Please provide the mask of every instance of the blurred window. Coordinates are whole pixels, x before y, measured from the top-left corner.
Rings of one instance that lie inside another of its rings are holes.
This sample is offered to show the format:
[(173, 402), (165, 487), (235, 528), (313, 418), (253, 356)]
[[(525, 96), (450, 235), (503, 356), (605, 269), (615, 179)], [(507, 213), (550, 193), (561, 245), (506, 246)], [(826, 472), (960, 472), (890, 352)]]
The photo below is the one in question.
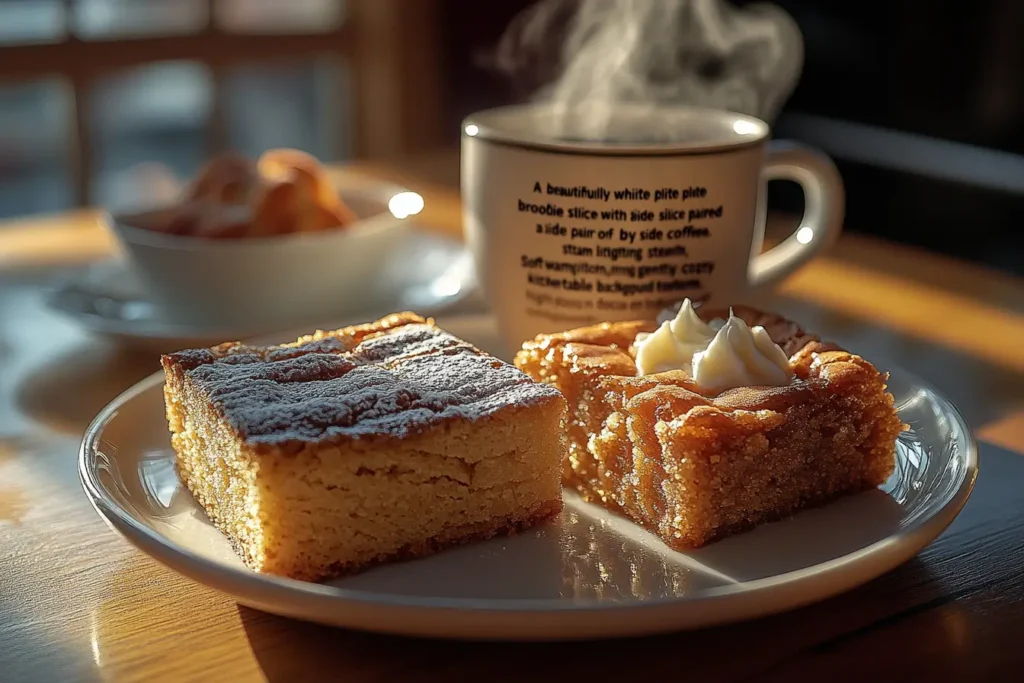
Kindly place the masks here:
[(62, 0), (0, 0), (0, 45), (55, 42), (63, 39), (65, 32), (65, 20)]
[(213, 87), (209, 69), (196, 62), (161, 62), (109, 75), (96, 83), (90, 94), (89, 111), (89, 131), (93, 146), (93, 163), (90, 172), (93, 179), (90, 202), (107, 206), (119, 206), (130, 202), (134, 186), (130, 171), (139, 165), (158, 162), (182, 179), (200, 166), (206, 154), (206, 130), (213, 99)]
[(344, 19), (345, 9), (344, 0), (219, 0), (216, 6), (216, 22), (227, 31), (242, 33), (318, 33), (327, 32), (338, 27)]
[(73, 32), (83, 39), (105, 39), (125, 37), (161, 36), (194, 33), (203, 29), (208, 24), (208, 6), (206, 0), (77, 0), (73, 4)]
[(87, 202), (113, 206), (131, 198), (137, 187), (132, 171), (142, 164), (183, 177), (192, 174), (209, 155), (231, 148), (252, 157), (271, 147), (296, 147), (327, 161), (345, 160), (355, 154), (383, 156), (432, 144), (424, 132), (429, 126), (434, 64), (424, 46), (431, 45), (431, 0), (237, 0), (0, 0), (0, 217), (56, 209)]
[(26, 213), (58, 211), (73, 206), (70, 176), (70, 131), (72, 119), (72, 105), (70, 91), (67, 84), (57, 79), (9, 85), (0, 84), (0, 219)]
[(336, 60), (326, 58), (282, 63), (269, 63), (241, 66), (229, 71), (226, 80), (225, 116), (228, 147), (253, 157), (270, 148), (285, 147), (304, 149), (323, 159), (344, 159), (350, 156), (350, 139), (345, 133), (350, 130), (349, 104), (350, 96), (347, 69)]

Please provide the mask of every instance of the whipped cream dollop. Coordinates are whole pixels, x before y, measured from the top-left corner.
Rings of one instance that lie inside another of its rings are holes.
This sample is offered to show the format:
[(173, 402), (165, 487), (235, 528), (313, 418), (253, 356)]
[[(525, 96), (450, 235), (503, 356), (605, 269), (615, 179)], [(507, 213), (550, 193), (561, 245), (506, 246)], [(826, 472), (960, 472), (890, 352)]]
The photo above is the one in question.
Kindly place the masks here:
[(774, 343), (765, 329), (760, 326), (750, 327), (742, 319), (731, 315), (705, 349), (695, 352), (691, 362), (693, 379), (700, 387), (718, 391), (744, 386), (785, 386), (792, 382), (794, 374), (784, 351)]
[(636, 336), (636, 365), (640, 376), (680, 369), (690, 372), (692, 359), (695, 353), (704, 349), (714, 337), (717, 330), (726, 323), (718, 318), (709, 324), (701, 320), (693, 308), (691, 301), (687, 297), (674, 318), (662, 323), (655, 332), (648, 334), (642, 333)]
[(700, 387), (716, 391), (745, 386), (783, 386), (792, 382), (794, 375), (785, 352), (774, 342), (762, 326), (749, 327), (741, 318), (731, 314), (727, 321), (716, 319), (707, 324), (698, 317), (689, 299), (685, 299), (675, 318), (661, 324), (654, 333), (638, 335), (636, 339), (636, 363), (638, 375), (646, 375), (675, 370), (682, 370), (688, 373)]

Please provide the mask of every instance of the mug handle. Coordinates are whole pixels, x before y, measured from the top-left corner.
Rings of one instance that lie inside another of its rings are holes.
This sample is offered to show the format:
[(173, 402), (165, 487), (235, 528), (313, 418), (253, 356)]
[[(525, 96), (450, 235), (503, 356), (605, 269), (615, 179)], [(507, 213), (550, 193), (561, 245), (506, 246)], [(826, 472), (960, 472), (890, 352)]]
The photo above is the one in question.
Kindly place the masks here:
[(801, 186), (805, 199), (805, 210), (797, 230), (781, 243), (752, 259), (749, 277), (751, 286), (756, 287), (772, 284), (793, 272), (834, 242), (842, 229), (845, 196), (841, 176), (832, 161), (822, 153), (808, 147), (789, 141), (773, 141), (769, 144), (766, 163), (761, 175), (764, 181), (779, 179), (793, 180)]

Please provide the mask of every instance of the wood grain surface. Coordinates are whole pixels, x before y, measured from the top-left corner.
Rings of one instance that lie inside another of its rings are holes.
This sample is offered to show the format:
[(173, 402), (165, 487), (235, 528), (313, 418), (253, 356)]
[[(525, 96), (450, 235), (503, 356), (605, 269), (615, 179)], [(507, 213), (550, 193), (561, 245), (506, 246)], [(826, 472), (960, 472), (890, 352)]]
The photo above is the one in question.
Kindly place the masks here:
[[(176, 575), (133, 549), (99, 520), (80, 490), (75, 463), (79, 440), (89, 420), (114, 396), (155, 369), (153, 355), (130, 353), (88, 335), (44, 307), (44, 292), (57, 276), (112, 253), (113, 245), (91, 211), (0, 225), (0, 681), (226, 681), (273, 680), (416, 681), (629, 680), (642, 677), (711, 681), (878, 680), (1017, 680), (1024, 654), (1016, 644), (1024, 635), (1020, 613), (1024, 595), (1024, 377), (1024, 282), (977, 266), (873, 240), (848, 236), (830, 253), (785, 282), (766, 302), (877, 361), (899, 365), (921, 376), (957, 403), (979, 435), (1003, 447), (984, 445), (978, 487), (963, 514), (945, 534), (913, 561), (864, 587), (824, 603), (779, 616), (729, 627), (632, 641), (551, 645), (473, 644), (402, 639), (328, 629), (255, 612)], [(458, 235), (457, 167), (450, 152), (395, 166), (339, 170), (348, 180), (379, 177), (402, 181), (425, 196), (424, 224)], [(782, 220), (772, 230), (787, 230)]]

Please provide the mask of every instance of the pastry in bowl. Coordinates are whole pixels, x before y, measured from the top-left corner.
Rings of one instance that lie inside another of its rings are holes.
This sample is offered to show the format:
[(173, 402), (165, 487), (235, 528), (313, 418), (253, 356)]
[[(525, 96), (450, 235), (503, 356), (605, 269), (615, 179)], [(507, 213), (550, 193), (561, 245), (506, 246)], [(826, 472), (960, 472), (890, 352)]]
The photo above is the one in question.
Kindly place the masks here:
[(136, 222), (137, 226), (165, 234), (215, 239), (232, 239), (276, 236), (344, 228), (356, 220), (356, 215), (340, 198), (330, 182), (324, 169), (314, 157), (298, 150), (276, 149), (265, 152), (256, 162), (235, 154), (223, 154), (204, 165), (176, 202), (165, 209), (151, 213)]
[(371, 323), (311, 335), (281, 346), (256, 348), (233, 343), (163, 356), (166, 408), (179, 475), (250, 569), (299, 579), (322, 580), (391, 560), (423, 556), (455, 545), (534, 525), (561, 510), (560, 464), (564, 456), (564, 401), (559, 392), (410, 313), (400, 313)]
[(894, 471), (896, 436), (904, 429), (886, 387), (886, 377), (869, 362), (833, 344), (826, 343), (781, 316), (746, 307), (698, 313), (686, 300), (674, 318), (661, 324), (638, 322), (608, 323), (540, 337), (523, 345), (514, 362), (535, 379), (557, 386), (569, 402), (569, 455), (563, 466), (563, 482), (589, 500), (621, 513), (658, 534), (673, 549), (693, 548), (805, 508), (883, 484)]
[(402, 189), (378, 182), (335, 189), (326, 172), (312, 156), (295, 150), (271, 150), (255, 161), (234, 155), (222, 155), (205, 165), (171, 205), (109, 219), (132, 267), (166, 324), (233, 330), (246, 335), (296, 327), (344, 313), (353, 313), (385, 304), (389, 289), (378, 286), (383, 268), (399, 242), (411, 232), (409, 222), (389, 211), (389, 203)]

